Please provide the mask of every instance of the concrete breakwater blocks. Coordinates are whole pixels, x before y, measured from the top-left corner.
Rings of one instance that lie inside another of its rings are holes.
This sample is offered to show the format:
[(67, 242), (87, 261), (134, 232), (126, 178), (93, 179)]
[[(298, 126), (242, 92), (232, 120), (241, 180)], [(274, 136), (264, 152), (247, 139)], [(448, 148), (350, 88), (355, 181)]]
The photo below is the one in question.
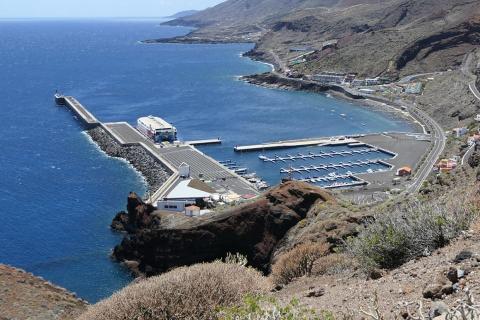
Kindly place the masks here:
[(86, 131), (89, 135), (106, 154), (110, 156), (124, 159), (143, 175), (148, 185), (148, 189), (150, 192), (154, 192), (160, 188), (168, 179), (171, 175), (161, 162), (149, 153), (141, 146), (122, 146), (116, 141), (101, 127), (97, 127)]

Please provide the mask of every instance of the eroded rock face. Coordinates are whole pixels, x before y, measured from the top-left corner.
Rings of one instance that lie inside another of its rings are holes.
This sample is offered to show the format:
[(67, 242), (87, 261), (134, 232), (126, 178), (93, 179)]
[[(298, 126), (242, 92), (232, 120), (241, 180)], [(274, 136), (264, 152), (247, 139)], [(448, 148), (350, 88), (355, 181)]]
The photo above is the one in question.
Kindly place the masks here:
[(129, 233), (133, 233), (137, 230), (153, 226), (154, 218), (155, 217), (150, 214), (156, 209), (152, 206), (144, 203), (140, 197), (136, 193), (132, 192), (129, 195), (127, 205), (127, 212), (123, 211), (118, 213), (112, 221), (111, 228), (118, 231), (125, 231)]
[(239, 252), (247, 256), (251, 265), (262, 270), (268, 270), (271, 256), (275, 247), (292, 227), (305, 218), (310, 210), (320, 203), (334, 201), (330, 194), (320, 189), (304, 183), (294, 182), (288, 182), (272, 190), (256, 201), (233, 209), (223, 213), (190, 220), (173, 227), (165, 228), (161, 227), (161, 218), (150, 212), (144, 204), (139, 204), (129, 197), (129, 203), (130, 209), (134, 208), (130, 214), (137, 222), (137, 227), (114, 250), (114, 257), (120, 261), (138, 261), (140, 271), (148, 275), (154, 275), (177, 266), (209, 261), (224, 257), (229, 252), (235, 253)]

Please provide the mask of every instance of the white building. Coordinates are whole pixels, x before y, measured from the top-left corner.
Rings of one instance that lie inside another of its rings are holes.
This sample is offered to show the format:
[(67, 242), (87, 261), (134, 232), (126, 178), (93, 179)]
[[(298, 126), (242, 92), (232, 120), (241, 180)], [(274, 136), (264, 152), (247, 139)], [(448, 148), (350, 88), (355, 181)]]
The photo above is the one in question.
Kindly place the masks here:
[(184, 212), (186, 207), (193, 205), (197, 205), (198, 203), (211, 201), (211, 200), (217, 192), (205, 183), (196, 179), (189, 179), (187, 180), (183, 180), (177, 183), (163, 199), (157, 202), (157, 208), (160, 210), (164, 210), (178, 212)]
[(179, 176), (183, 178), (189, 178), (190, 176), (190, 166), (184, 162), (181, 164), (180, 165), (178, 169), (179, 175)]
[(457, 138), (458, 138), (466, 134), (467, 132), (468, 134), (468, 129), (464, 127), (460, 128), (457, 128), (453, 129), (453, 132)]
[(196, 217), (201, 215), (201, 211), (200, 207), (193, 205), (185, 208), (185, 215), (189, 217)]

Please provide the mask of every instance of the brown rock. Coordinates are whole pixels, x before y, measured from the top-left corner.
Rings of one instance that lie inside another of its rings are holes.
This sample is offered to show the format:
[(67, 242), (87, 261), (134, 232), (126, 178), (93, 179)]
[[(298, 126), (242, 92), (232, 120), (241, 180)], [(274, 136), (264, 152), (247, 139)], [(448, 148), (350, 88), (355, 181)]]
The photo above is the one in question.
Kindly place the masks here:
[(305, 218), (314, 205), (319, 202), (334, 202), (332, 196), (323, 190), (305, 183), (295, 182), (287, 182), (272, 190), (256, 201), (233, 209), (226, 212), (197, 219), (190, 219), (182, 225), (178, 225), (167, 228), (158, 228), (153, 224), (146, 224), (145, 220), (150, 216), (149, 208), (139, 202), (137, 197), (130, 195), (128, 209), (128, 224), (132, 225), (131, 221), (135, 219), (135, 228), (130, 236), (126, 237), (114, 250), (113, 256), (120, 261), (131, 260), (140, 262), (139, 268), (142, 273), (153, 275), (177, 266), (209, 261), (224, 257), (228, 252), (236, 252), (246, 255), (250, 264), (255, 267), (265, 271), (269, 269), (271, 256), (275, 247), (288, 231), (300, 221)]

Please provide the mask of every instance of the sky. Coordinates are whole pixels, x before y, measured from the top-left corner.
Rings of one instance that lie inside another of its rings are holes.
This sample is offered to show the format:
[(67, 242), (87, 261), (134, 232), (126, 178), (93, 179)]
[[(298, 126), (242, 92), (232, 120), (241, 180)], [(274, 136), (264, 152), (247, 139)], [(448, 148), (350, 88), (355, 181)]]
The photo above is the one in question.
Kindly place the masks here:
[(203, 9), (217, 4), (225, 0), (0, 0), (0, 18), (74, 18), (89, 17), (93, 18), (104, 17), (165, 17), (184, 10), (199, 9)]

